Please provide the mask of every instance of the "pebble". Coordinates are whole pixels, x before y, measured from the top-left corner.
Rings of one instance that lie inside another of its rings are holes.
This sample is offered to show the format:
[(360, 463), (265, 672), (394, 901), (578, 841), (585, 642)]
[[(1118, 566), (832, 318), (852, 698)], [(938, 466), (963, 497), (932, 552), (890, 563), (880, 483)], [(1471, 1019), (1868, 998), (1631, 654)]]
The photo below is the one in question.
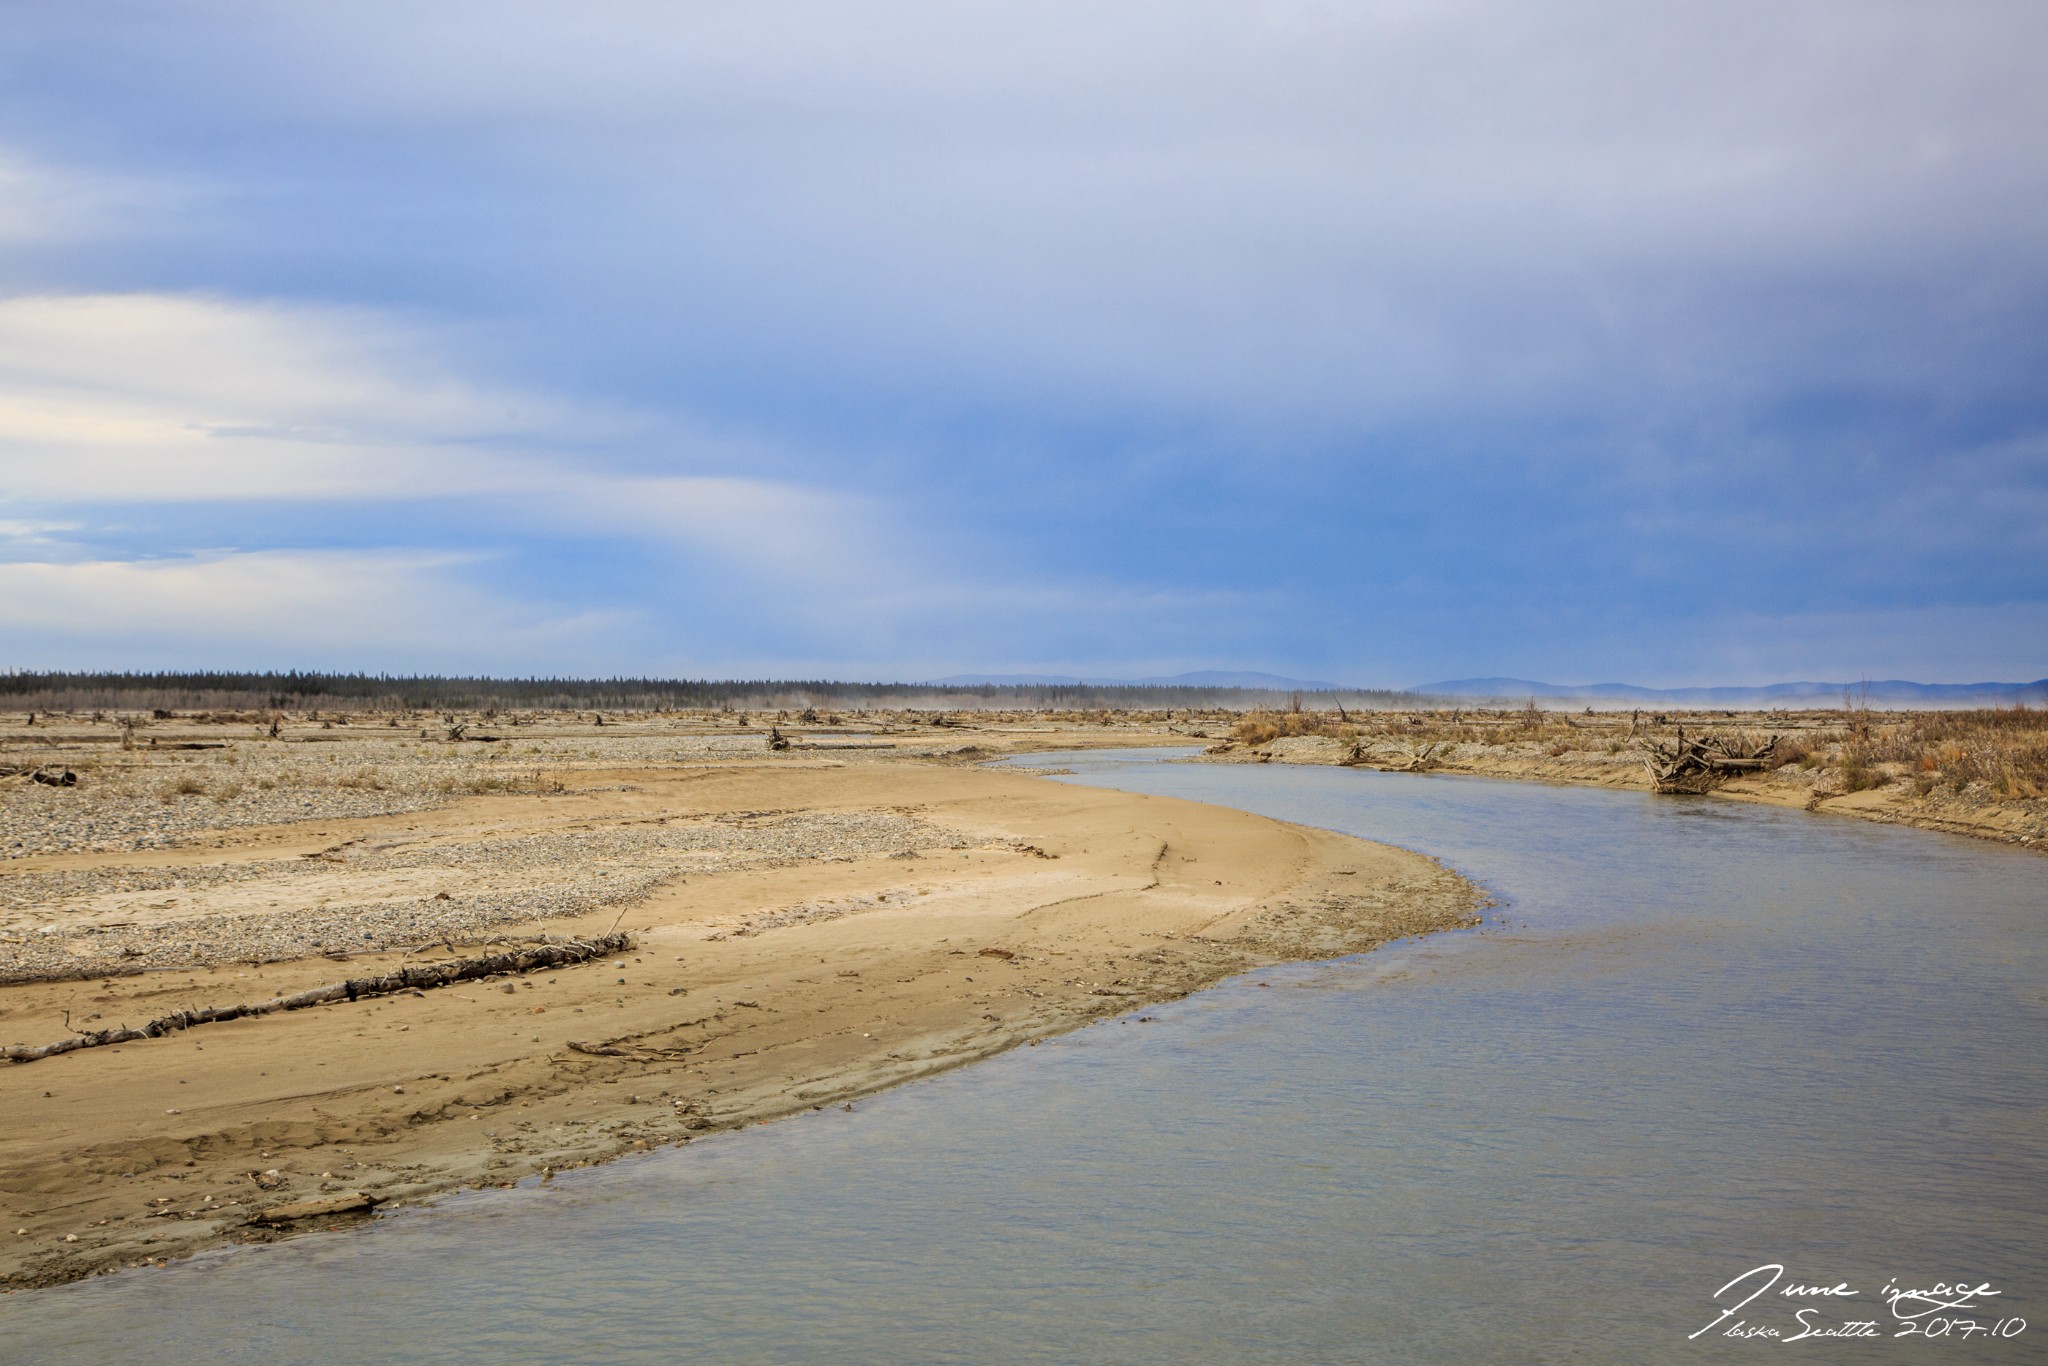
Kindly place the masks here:
[[(964, 837), (896, 812), (839, 811), (589, 828), (370, 850), (343, 848), (317, 860), (273, 860), (187, 869), (80, 869), (26, 873), (0, 880), (0, 982), (368, 952), (480, 937), (503, 926), (575, 916), (640, 900), (662, 884), (687, 874), (883, 857), (905, 849), (962, 847)], [(66, 928), (112, 894), (139, 890), (176, 893), (177, 917)], [(410, 875), (441, 884), (458, 871), (469, 890), (445, 900), (425, 889), (416, 897), (349, 900), (336, 895), (336, 870), (363, 875), (373, 887)], [(257, 880), (275, 887), (276, 910), (206, 913), (207, 889)]]
[[(551, 779), (576, 772), (765, 757), (765, 738), (758, 734), (571, 736), (536, 733), (493, 744), (422, 742), (390, 734), (324, 735), (318, 744), (257, 739), (242, 729), (205, 727), (179, 731), (178, 738), (225, 743), (221, 751), (113, 750), (100, 743), (49, 746), (46, 738), (0, 751), (0, 763), (64, 762), (81, 773), (76, 788), (21, 782), (0, 786), (0, 860), (47, 853), (171, 847), (213, 830), (313, 820), (352, 819), (424, 810), (479, 792), (528, 790), (536, 773)], [(842, 762), (874, 762), (896, 752), (852, 750), (835, 756)], [(944, 753), (943, 742), (909, 743), (896, 753)], [(178, 792), (182, 779), (201, 790)]]

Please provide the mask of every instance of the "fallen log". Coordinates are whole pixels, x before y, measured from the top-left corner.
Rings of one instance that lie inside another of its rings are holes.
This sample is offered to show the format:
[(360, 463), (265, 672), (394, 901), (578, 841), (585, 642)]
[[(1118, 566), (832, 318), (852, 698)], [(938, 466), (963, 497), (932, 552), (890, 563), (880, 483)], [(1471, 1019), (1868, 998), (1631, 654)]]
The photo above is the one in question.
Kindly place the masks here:
[(592, 940), (528, 945), (506, 952), (440, 963), (409, 965), (392, 973), (325, 985), (263, 1002), (184, 1010), (153, 1020), (139, 1029), (117, 1028), (85, 1033), (44, 1045), (8, 1045), (0, 1049), (0, 1056), (13, 1063), (25, 1063), (86, 1048), (151, 1039), (202, 1024), (222, 1022), (327, 1004), (447, 986), (480, 978), (574, 964), (626, 950), (632, 943), (630, 934), (614, 933)]
[(291, 1203), (259, 1211), (247, 1221), (253, 1224), (280, 1224), (308, 1218), (320, 1217), (368, 1210), (383, 1202), (381, 1197), (362, 1192), (347, 1192), (328, 1197)]

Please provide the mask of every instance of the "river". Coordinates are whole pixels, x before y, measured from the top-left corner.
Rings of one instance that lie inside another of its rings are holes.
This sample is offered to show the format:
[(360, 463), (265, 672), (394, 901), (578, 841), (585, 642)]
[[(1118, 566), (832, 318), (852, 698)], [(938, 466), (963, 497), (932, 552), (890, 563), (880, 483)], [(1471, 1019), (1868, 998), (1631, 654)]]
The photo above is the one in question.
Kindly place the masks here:
[[(0, 1300), (0, 1360), (45, 1362), (1640, 1362), (1757, 1359), (1811, 1323), (1875, 1322), (1883, 1336), (1794, 1343), (1831, 1361), (2048, 1360), (2048, 866), (2039, 855), (1943, 835), (1714, 800), (1325, 768), (1176, 764), (1155, 753), (1037, 756), (1077, 781), (1214, 802), (1425, 850), (1479, 881), (1500, 900), (1484, 925), (1337, 962), (1276, 968), (1119, 1020), (859, 1103), (511, 1190), (464, 1194), (357, 1231), (213, 1253), (179, 1264)], [(1906, 1336), (1881, 1291), (1960, 1282), (1997, 1291), (1913, 1321), (1942, 1336)], [(1769, 1264), (1787, 1268), (1772, 1290), (1695, 1338), (1767, 1271), (1714, 1299), (1729, 1280)], [(1787, 1281), (1851, 1294), (1784, 1298)]]

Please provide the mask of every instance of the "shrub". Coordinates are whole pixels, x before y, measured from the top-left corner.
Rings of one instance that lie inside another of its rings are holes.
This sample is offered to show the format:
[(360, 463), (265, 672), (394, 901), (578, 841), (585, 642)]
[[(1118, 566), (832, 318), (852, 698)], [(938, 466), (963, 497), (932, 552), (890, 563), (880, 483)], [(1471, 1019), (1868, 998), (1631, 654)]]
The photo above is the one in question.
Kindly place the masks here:
[(1937, 775), (1959, 794), (1975, 784), (2000, 799), (2038, 798), (2048, 793), (2048, 712), (2021, 707), (1917, 713), (1895, 727), (1882, 739), (1888, 756), (1910, 764), (1920, 775)]
[(1276, 739), (1304, 736), (1321, 736), (1347, 741), (1355, 741), (1359, 735), (1357, 727), (1328, 713), (1317, 711), (1291, 711), (1283, 713), (1253, 712), (1238, 720), (1232, 730), (1233, 737), (1247, 745), (1260, 745)]
[(1253, 745), (1264, 744), (1279, 737), (1281, 733), (1279, 725), (1272, 719), (1262, 714), (1253, 714), (1238, 721), (1232, 731), (1233, 737), (1246, 744)]

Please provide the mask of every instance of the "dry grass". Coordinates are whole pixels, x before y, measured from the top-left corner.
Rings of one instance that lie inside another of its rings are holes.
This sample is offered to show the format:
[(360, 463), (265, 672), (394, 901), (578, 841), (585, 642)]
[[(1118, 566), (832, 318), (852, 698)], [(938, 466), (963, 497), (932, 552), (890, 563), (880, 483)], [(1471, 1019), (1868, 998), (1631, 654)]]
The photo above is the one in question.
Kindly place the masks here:
[(1352, 741), (1358, 738), (1358, 728), (1333, 713), (1310, 710), (1281, 712), (1253, 712), (1240, 719), (1233, 728), (1233, 737), (1246, 744), (1264, 744), (1276, 739), (1309, 736), (1317, 736)]
[(1923, 796), (1944, 784), (1959, 792), (1979, 783), (1993, 796), (2010, 799), (2048, 796), (2048, 712), (2017, 707), (1969, 711), (1913, 713), (1895, 718), (1871, 718), (1853, 727), (1840, 744), (1840, 762), (1846, 780), (1852, 772), (1894, 780), (1910, 775)]
[(1997, 709), (1885, 713), (1851, 711), (1837, 721), (1782, 733), (1775, 755), (1776, 766), (1838, 773), (1840, 789), (1851, 793), (1909, 781), (1918, 795), (1927, 796), (1941, 788), (1999, 799), (2048, 797), (2048, 711), (2018, 707)]
[(1412, 747), (1429, 744), (1477, 745), (1570, 762), (1574, 754), (1614, 756), (1642, 746), (1651, 736), (1668, 739), (1675, 724), (1753, 745), (1776, 733), (1775, 767), (1813, 772), (1822, 787), (1851, 792), (1907, 783), (1922, 797), (1946, 790), (1993, 801), (2048, 797), (2048, 711), (2021, 707), (1966, 711), (1754, 713), (1699, 712), (1664, 716), (1546, 711), (1536, 708), (1351, 713), (1342, 716), (1328, 711), (1252, 712), (1237, 719), (1232, 737), (1251, 746), (1303, 734), (1369, 741), (1387, 739)]
[(2018, 707), (1972, 711), (1850, 714), (1839, 728), (1808, 731), (1779, 745), (1778, 763), (1838, 770), (1845, 791), (1859, 791), (1909, 779), (1923, 797), (1944, 786), (1958, 792), (1977, 787), (1983, 794), (2004, 800), (2048, 796), (2048, 712)]

